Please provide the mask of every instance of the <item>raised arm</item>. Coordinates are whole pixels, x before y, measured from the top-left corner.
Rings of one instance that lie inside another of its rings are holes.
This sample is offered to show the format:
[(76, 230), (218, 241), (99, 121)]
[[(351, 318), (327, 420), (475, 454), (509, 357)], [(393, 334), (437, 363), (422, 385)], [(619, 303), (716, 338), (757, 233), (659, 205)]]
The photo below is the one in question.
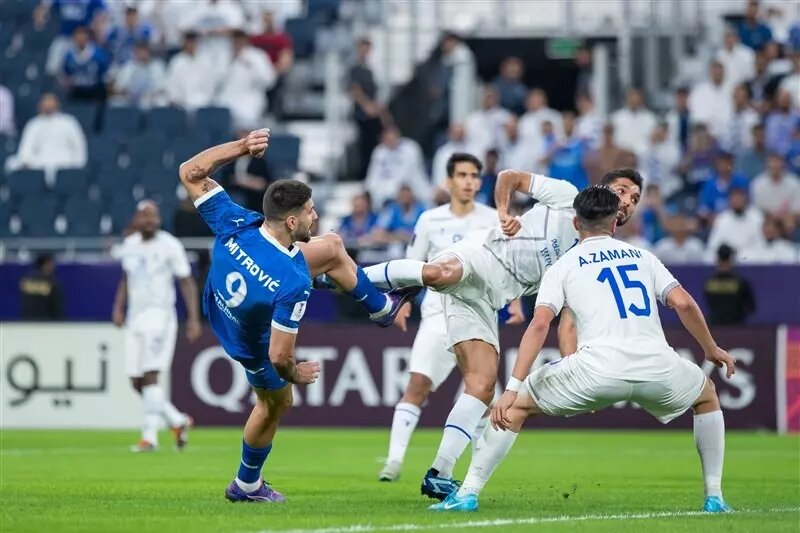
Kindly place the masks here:
[(220, 167), (232, 161), (249, 153), (252, 157), (262, 157), (268, 145), (269, 137), (269, 130), (261, 129), (249, 133), (245, 138), (212, 147), (201, 152), (180, 165), (179, 172), (180, 179), (193, 201), (219, 186), (216, 181), (208, 177)]
[(735, 372), (735, 359), (717, 345), (710, 331), (700, 308), (692, 296), (680, 286), (676, 286), (669, 291), (666, 298), (667, 305), (676, 311), (683, 325), (702, 347), (706, 359), (712, 362), (719, 368), (726, 366), (726, 375), (729, 379)]
[(530, 173), (512, 170), (503, 170), (498, 175), (495, 187), (495, 203), (503, 230), (505, 234), (510, 236), (515, 234), (521, 227), (520, 222), (509, 214), (509, 209), (512, 197), (515, 192), (522, 192), (527, 194), (530, 190), (532, 177)]

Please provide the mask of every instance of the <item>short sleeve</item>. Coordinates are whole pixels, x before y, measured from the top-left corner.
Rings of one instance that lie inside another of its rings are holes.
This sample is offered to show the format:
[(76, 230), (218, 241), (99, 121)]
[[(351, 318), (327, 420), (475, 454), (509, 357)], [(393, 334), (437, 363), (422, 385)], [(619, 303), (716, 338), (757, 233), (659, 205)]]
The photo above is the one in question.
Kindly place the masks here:
[(259, 214), (244, 208), (233, 202), (223, 187), (216, 187), (195, 200), (194, 204), (198, 212), (215, 235), (224, 235), (236, 233), (249, 226), (260, 225), (264, 218)]
[(189, 277), (191, 274), (191, 267), (186, 254), (184, 247), (179, 241), (176, 240), (172, 242), (170, 258), (170, 266), (172, 273), (175, 278), (181, 279)]
[(430, 244), (426, 220), (428, 219), (422, 215), (416, 222), (411, 240), (406, 251), (406, 258), (422, 261), (426, 261), (428, 257), (428, 253), (430, 248)]
[(574, 199), (578, 193), (577, 188), (569, 182), (562, 180), (548, 177), (538, 174), (532, 174), (530, 190), (528, 194), (535, 199), (547, 206), (559, 209), (572, 208)]
[(553, 267), (549, 268), (544, 275), (538, 293), (535, 306), (537, 307), (541, 306), (548, 307), (557, 316), (566, 305), (564, 288), (562, 278), (561, 268), (558, 267), (563, 263), (556, 263)]
[(654, 255), (650, 253), (653, 271), (655, 295), (659, 302), (666, 305), (667, 294), (674, 288), (680, 286), (680, 284), (658, 258)]
[(271, 326), (276, 329), (287, 333), (296, 334), (299, 328), (299, 324), (305, 313), (308, 299), (311, 293), (311, 287), (306, 287), (289, 291), (284, 295), (279, 295), (274, 306)]

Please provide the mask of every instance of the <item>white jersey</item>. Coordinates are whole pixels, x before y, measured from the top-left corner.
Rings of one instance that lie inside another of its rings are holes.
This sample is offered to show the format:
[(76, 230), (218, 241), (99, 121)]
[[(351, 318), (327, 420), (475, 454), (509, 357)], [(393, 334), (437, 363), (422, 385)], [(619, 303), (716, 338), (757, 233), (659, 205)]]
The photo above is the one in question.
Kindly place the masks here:
[[(412, 240), (406, 251), (406, 258), (427, 261), (445, 249), (460, 241), (483, 234), (489, 229), (500, 225), (496, 210), (485, 205), (476, 203), (474, 209), (469, 213), (463, 216), (459, 216), (453, 213), (449, 203), (438, 207), (427, 210), (421, 214), (415, 226)], [(427, 291), (421, 307), (421, 313), (423, 317), (443, 312), (441, 300), (441, 295), (432, 291)]]
[(501, 269), (496, 275), (505, 275), (510, 278), (504, 286), (502, 298), (505, 302), (495, 302), (499, 309), (509, 301), (538, 292), (543, 273), (578, 242), (578, 235), (573, 225), (574, 211), (572, 204), (578, 192), (573, 185), (565, 181), (534, 174), (531, 180), (531, 188), (528, 194), (539, 202), (520, 218), (522, 229), (513, 237), (506, 237), (499, 227), (493, 228), (483, 242), (483, 247), (500, 263)]
[(128, 320), (130, 321), (142, 312), (152, 308), (173, 312), (176, 300), (174, 278), (184, 278), (191, 275), (191, 269), (184, 248), (178, 239), (164, 231), (158, 231), (152, 239), (144, 241), (140, 233), (136, 233), (127, 237), (115, 251), (113, 255), (120, 260), (127, 276), (128, 298)]
[(578, 338), (578, 357), (586, 357), (587, 363), (600, 375), (629, 380), (650, 380), (664, 373), (664, 356), (677, 357), (665, 339), (658, 312), (657, 301), (665, 302), (668, 293), (679, 284), (658, 259), (651, 253), (610, 237), (590, 237), (569, 251), (544, 275), (535, 306), (547, 306), (557, 315), (566, 306), (574, 313)]

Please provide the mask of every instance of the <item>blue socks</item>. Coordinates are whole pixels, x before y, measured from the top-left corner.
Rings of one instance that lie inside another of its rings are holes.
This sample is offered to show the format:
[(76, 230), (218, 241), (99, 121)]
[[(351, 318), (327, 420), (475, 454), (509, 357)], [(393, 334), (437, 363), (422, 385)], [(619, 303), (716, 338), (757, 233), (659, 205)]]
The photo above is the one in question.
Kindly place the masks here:
[(385, 311), (387, 307), (387, 299), (386, 295), (380, 292), (371, 282), (364, 271), (361, 267), (357, 267), (357, 285), (350, 291), (345, 293), (362, 305), (371, 315)]
[(242, 457), (238, 472), (237, 479), (245, 483), (255, 483), (259, 481), (262, 467), (272, 448), (272, 443), (264, 448), (257, 448), (249, 446), (243, 439), (242, 444)]

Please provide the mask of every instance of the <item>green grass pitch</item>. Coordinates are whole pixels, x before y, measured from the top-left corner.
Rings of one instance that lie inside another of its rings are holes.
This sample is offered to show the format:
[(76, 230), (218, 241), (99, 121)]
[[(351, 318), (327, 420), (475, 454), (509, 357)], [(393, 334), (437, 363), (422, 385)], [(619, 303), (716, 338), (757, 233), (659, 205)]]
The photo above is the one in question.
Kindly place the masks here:
[[(479, 513), (436, 515), (425, 510), (431, 501), (419, 495), (419, 481), (433, 456), (441, 431), (420, 430), (412, 440), (402, 479), (393, 485), (376, 481), (388, 434), (388, 430), (333, 430), (287, 429), (280, 431), (264, 474), (289, 499), (285, 505), (231, 504), (223, 499), (223, 491), (234, 475), (238, 464), (240, 430), (195, 430), (189, 449), (180, 454), (169, 449), (169, 434), (161, 434), (163, 448), (155, 454), (131, 455), (126, 448), (137, 439), (135, 432), (43, 431), (2, 431), (0, 443), (0, 532), (97, 532), (250, 532), (327, 529), (329, 533), (384, 531), (454, 531), (486, 529), (497, 531), (597, 531), (800, 532), (800, 438), (737, 432), (728, 433), (724, 488), (726, 500), (738, 511), (734, 514), (709, 516), (697, 513), (702, 501), (699, 464), (690, 432), (665, 430), (648, 432), (525, 431), (482, 495)], [(462, 476), (469, 460), (467, 453), (456, 473)]]

